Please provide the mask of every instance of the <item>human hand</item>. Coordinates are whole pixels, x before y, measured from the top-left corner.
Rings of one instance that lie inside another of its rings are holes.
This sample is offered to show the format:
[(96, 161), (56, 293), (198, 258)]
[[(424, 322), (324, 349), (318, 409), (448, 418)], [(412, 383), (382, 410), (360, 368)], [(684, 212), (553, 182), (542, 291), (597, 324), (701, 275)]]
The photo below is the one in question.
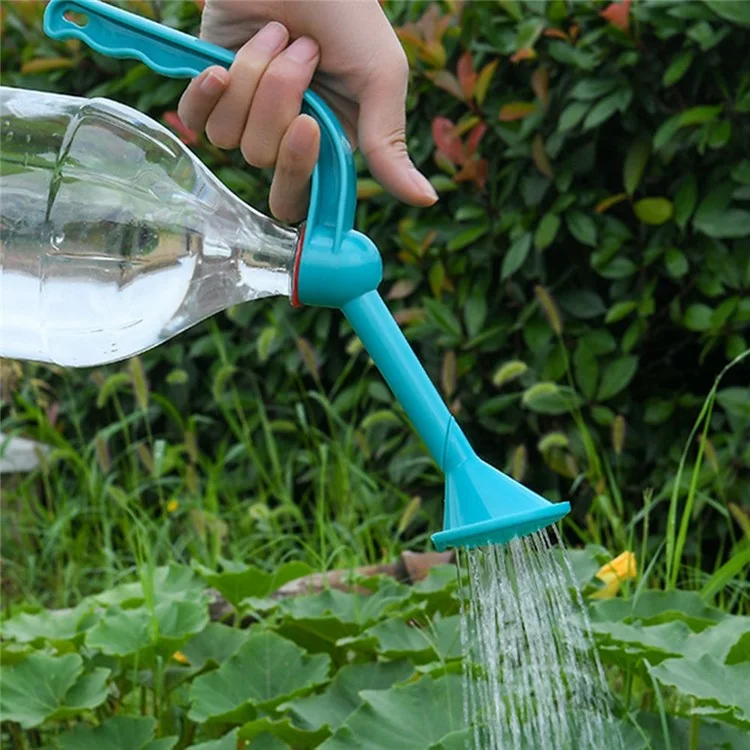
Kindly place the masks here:
[(426, 178), (418, 172), (409, 158), (405, 141), (405, 103), (408, 81), (408, 65), (403, 50), (377, 0), (205, 0), (200, 38), (239, 52), (229, 71), (212, 66), (191, 82), (180, 100), (179, 116), (193, 130), (206, 133), (212, 144), (224, 149), (240, 148), (247, 163), (259, 168), (276, 167), (270, 194), (271, 212), (282, 221), (298, 221), (306, 215), (310, 179), (318, 154), (320, 133), (317, 123), (309, 116), (299, 114), (304, 91), (311, 86), (329, 103), (341, 122), (353, 146), (359, 146), (373, 176), (398, 199), (419, 207), (433, 204), (438, 196)]

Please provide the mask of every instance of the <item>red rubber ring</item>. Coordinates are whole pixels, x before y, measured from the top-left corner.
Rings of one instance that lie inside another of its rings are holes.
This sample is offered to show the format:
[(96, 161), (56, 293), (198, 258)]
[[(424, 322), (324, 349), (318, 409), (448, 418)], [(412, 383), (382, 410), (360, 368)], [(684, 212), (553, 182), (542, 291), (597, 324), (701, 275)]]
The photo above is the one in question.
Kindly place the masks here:
[(306, 224), (303, 224), (300, 230), (295, 255), (292, 280), (291, 303), (292, 307), (301, 307), (302, 305), (299, 298), (298, 289), (298, 284), (301, 259), (306, 227)]

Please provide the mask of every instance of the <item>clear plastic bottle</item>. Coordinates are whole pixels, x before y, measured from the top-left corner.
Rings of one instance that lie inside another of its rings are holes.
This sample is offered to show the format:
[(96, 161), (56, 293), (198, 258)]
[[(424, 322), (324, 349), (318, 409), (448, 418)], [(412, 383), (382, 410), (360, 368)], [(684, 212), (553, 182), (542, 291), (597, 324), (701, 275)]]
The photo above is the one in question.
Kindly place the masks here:
[(168, 130), (136, 110), (106, 99), (88, 99), (0, 87), (0, 357), (52, 362), (68, 366), (92, 366), (120, 360), (156, 346), (207, 317), (234, 304), (274, 295), (289, 295), (298, 233), (273, 221), (237, 198)]

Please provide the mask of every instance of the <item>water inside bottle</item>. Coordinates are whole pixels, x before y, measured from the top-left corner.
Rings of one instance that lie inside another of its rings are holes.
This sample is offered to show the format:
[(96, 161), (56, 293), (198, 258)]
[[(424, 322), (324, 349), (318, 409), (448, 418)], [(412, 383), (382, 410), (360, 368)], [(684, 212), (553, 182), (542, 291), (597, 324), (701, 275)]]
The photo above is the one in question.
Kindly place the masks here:
[(288, 295), (297, 232), (279, 225), (237, 199), (167, 130), (136, 111), (105, 100), (88, 100), (3, 88), (0, 94), (2, 136), (0, 202), (0, 349), (3, 356), (83, 367), (115, 361), (152, 348), (208, 316), (231, 305), (269, 295)]

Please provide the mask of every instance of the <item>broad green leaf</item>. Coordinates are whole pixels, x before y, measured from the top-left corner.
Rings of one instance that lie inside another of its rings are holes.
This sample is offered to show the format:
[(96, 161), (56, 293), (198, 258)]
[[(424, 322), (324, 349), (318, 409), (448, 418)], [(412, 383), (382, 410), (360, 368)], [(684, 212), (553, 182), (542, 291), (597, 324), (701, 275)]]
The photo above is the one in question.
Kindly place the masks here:
[(293, 597), (283, 600), (279, 606), (279, 611), (297, 626), (309, 631), (326, 640), (334, 642), (343, 637), (354, 635), (364, 628), (380, 619), (392, 609), (410, 597), (411, 593), (408, 587), (389, 579), (380, 586), (375, 594), (367, 595), (330, 589), (317, 594)]
[(721, 610), (707, 605), (698, 593), (677, 590), (669, 591), (643, 591), (636, 599), (613, 599), (598, 601), (591, 604), (590, 609), (593, 620), (601, 621), (605, 620), (630, 622), (639, 620), (645, 625), (653, 625), (680, 620), (684, 622), (694, 631), (700, 631), (725, 619), (726, 615)]
[(672, 62), (664, 73), (662, 79), (662, 83), (665, 87), (669, 87), (677, 83), (685, 74), (694, 60), (694, 53), (690, 50), (683, 50)]
[(638, 201), (634, 204), (634, 211), (638, 219), (643, 223), (657, 226), (663, 224), (672, 218), (674, 210), (672, 202), (665, 198), (659, 197), (654, 198), (645, 198)]
[(592, 217), (580, 211), (569, 211), (566, 215), (566, 221), (568, 228), (573, 236), (582, 244), (593, 247), (597, 245), (597, 232), (596, 225)]
[(686, 647), (692, 632), (684, 622), (674, 621), (667, 623), (646, 627), (639, 623), (628, 624), (621, 622), (597, 622), (592, 624), (602, 659), (610, 663), (634, 666), (646, 659), (650, 664), (656, 664), (666, 659), (682, 656), (686, 651)]
[(259, 631), (249, 635), (245, 644), (216, 670), (200, 676), (191, 685), (189, 719), (198, 722), (211, 721), (232, 722), (249, 721), (255, 718), (255, 707), (269, 709), (284, 701), (305, 693), (327, 680), (330, 661), (328, 654), (308, 655), (295, 644), (270, 631)]
[(201, 599), (193, 602), (176, 600), (164, 601), (156, 606), (154, 619), (144, 608), (114, 611), (105, 616), (87, 632), (85, 642), (88, 647), (98, 649), (104, 654), (121, 657), (131, 657), (137, 654), (147, 661), (151, 656), (150, 648), (154, 648), (171, 653), (181, 647), (189, 638), (205, 628), (209, 620), (208, 606)]
[(192, 638), (182, 647), (181, 652), (192, 668), (200, 669), (207, 665), (220, 665), (230, 657), (246, 642), (249, 631), (227, 626), (217, 622), (207, 624), (207, 627)]
[[(686, 750), (694, 740), (694, 726), (691, 720), (677, 717), (668, 714), (662, 715), (639, 712), (632, 715), (629, 721), (634, 721), (637, 725), (622, 723), (623, 746), (629, 750)], [(743, 730), (702, 717), (700, 721), (697, 750), (743, 750), (746, 743), (747, 735)], [(669, 744), (665, 744), (663, 733), (663, 724), (666, 724)]]
[(323, 693), (295, 700), (281, 707), (289, 710), (300, 727), (308, 729), (318, 729), (326, 725), (334, 732), (363, 702), (359, 694), (363, 690), (385, 690), (395, 683), (404, 681), (415, 672), (411, 663), (407, 661), (380, 662), (346, 665), (339, 670), (329, 686)]
[(594, 354), (584, 341), (580, 341), (575, 351), (573, 359), (576, 383), (584, 397), (588, 400), (593, 399), (596, 393), (599, 371), (598, 362)]
[(464, 729), (461, 677), (456, 675), (448, 675), (436, 680), (426, 675), (414, 683), (381, 691), (361, 691), (365, 704), (354, 712), (334, 736), (319, 747), (323, 750), (427, 750), (451, 733)]
[(213, 740), (189, 746), (186, 750), (237, 750), (238, 742), (238, 736), (239, 728), (236, 728), (217, 740)]
[(744, 159), (732, 168), (731, 175), (733, 180), (744, 185), (750, 184), (750, 159)]
[(745, 0), (703, 0), (704, 4), (711, 8), (718, 16), (727, 21), (750, 28), (750, 8)]
[(601, 382), (598, 394), (598, 400), (604, 401), (615, 396), (628, 386), (635, 374), (638, 368), (638, 358), (631, 355), (621, 357), (606, 365), (602, 373)]
[(579, 319), (589, 320), (603, 315), (606, 311), (602, 298), (593, 290), (577, 289), (570, 292), (564, 293), (557, 297), (558, 302), (564, 311)]
[(449, 240), (445, 248), (449, 251), (454, 251), (462, 249), (470, 245), (483, 236), (489, 231), (489, 223), (485, 221), (460, 231)]
[(623, 169), (623, 183), (626, 193), (631, 196), (634, 194), (640, 182), (651, 152), (651, 145), (650, 141), (643, 139), (639, 139), (632, 144), (626, 156)]
[(700, 711), (702, 715), (709, 714), (726, 721), (750, 729), (750, 690), (747, 689), (750, 684), (750, 662), (726, 666), (707, 654), (697, 659), (671, 659), (654, 667), (650, 671), (653, 677), (664, 685), (677, 688), (683, 695), (693, 697), (697, 705), (711, 710)]
[(44, 640), (52, 642), (60, 642), (73, 640), (80, 632), (81, 621), (92, 609), (91, 604), (85, 602), (73, 609), (45, 610), (34, 614), (21, 612), (2, 623), (2, 638), (13, 640), (19, 643), (30, 643)]
[(608, 94), (619, 85), (616, 78), (601, 76), (603, 77), (586, 78), (576, 83), (570, 93), (571, 98), (579, 100), (589, 101), (598, 99)]
[(238, 737), (243, 740), (252, 740), (265, 735), (269, 735), (281, 740), (296, 749), (318, 747), (323, 740), (330, 736), (331, 732), (326, 728), (314, 730), (303, 729), (294, 725), (289, 717), (284, 717), (280, 719), (275, 719), (265, 716), (246, 723), (239, 729)]
[(104, 702), (108, 694), (107, 681), (111, 670), (98, 668), (88, 674), (83, 674), (83, 659), (77, 654), (68, 654), (57, 658), (45, 653), (34, 653), (16, 665), (2, 668), (2, 690), (0, 694), (0, 721), (15, 721), (25, 728), (33, 728), (48, 720), (69, 718), (85, 710), (95, 708)]
[(616, 303), (609, 309), (605, 317), (605, 323), (614, 323), (619, 321), (626, 317), (638, 307), (638, 302), (633, 300), (629, 300)]
[[(167, 566), (157, 567), (154, 571), (152, 584), (157, 602), (180, 599), (194, 602), (204, 597), (204, 586), (202, 582), (189, 567), (172, 563)], [(132, 607), (144, 603), (144, 592), (140, 582), (122, 584), (90, 598), (102, 604)]]
[(605, 122), (617, 111), (622, 108), (623, 94), (621, 91), (615, 91), (602, 99), (595, 104), (588, 113), (584, 121), (583, 126), (584, 131), (597, 127)]
[(488, 309), (487, 299), (483, 292), (477, 290), (477, 292), (472, 294), (466, 302), (464, 309), (464, 320), (467, 332), (472, 337), (479, 335), (486, 321)]
[(505, 255), (502, 266), (501, 275), (502, 280), (508, 278), (522, 266), (528, 255), (531, 248), (532, 240), (532, 235), (528, 232), (521, 235), (513, 242)]
[(561, 221), (558, 215), (551, 213), (546, 213), (542, 218), (537, 227), (534, 237), (534, 244), (536, 249), (541, 252), (548, 248), (553, 242), (558, 232)]
[(312, 573), (312, 569), (304, 563), (291, 561), (283, 564), (273, 573), (268, 573), (252, 565), (242, 566), (237, 569), (227, 570), (220, 573), (213, 571), (195, 562), (193, 566), (207, 584), (217, 589), (233, 606), (238, 608), (243, 599), (250, 597), (265, 597), (290, 581)]
[(694, 303), (687, 308), (684, 317), (684, 324), (686, 328), (693, 331), (700, 332), (711, 329), (711, 322), (714, 309), (704, 304), (698, 303)]
[[(156, 750), (157, 746), (153, 740), (156, 729), (156, 720), (152, 717), (116, 716), (108, 719), (98, 726), (93, 728), (82, 726), (62, 735), (59, 740), (61, 750), (128, 750)], [(177, 736), (159, 739), (158, 750), (169, 750), (179, 741)]]

